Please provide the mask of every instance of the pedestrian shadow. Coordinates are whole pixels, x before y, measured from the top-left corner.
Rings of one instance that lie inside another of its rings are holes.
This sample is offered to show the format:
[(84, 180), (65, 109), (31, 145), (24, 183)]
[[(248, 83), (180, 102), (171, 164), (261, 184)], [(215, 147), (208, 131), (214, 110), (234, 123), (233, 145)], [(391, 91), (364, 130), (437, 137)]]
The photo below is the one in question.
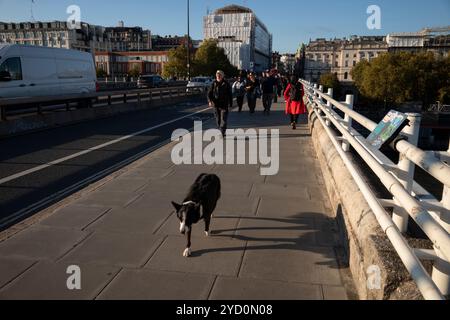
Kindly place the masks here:
[[(320, 213), (310, 212), (303, 212), (296, 215), (284, 218), (268, 217), (241, 216), (237, 215), (231, 216), (216, 216), (212, 219), (240, 219), (239, 227), (232, 229), (228, 229), (214, 230), (214, 220), (212, 224), (211, 238), (215, 239), (238, 240), (235, 242), (244, 244), (232, 247), (224, 248), (196, 250), (192, 254), (193, 258), (199, 257), (213, 253), (224, 252), (278, 250), (290, 250), (296, 252), (302, 251), (316, 253), (322, 256), (323, 261), (314, 263), (317, 265), (326, 266), (333, 269), (347, 268), (349, 264), (348, 260), (342, 261), (341, 257), (338, 253), (342, 245), (343, 239), (340, 239), (335, 220)], [(334, 226), (336, 230), (327, 227), (327, 224)], [(282, 236), (282, 232), (286, 232), (286, 236)], [(333, 236), (327, 235), (328, 232), (332, 233)], [(270, 226), (271, 221), (275, 226)], [(262, 222), (265, 226), (259, 226)], [(225, 234), (230, 232), (234, 234)], [(279, 224), (287, 224), (282, 226)], [(270, 235), (273, 231), (274, 235)]]

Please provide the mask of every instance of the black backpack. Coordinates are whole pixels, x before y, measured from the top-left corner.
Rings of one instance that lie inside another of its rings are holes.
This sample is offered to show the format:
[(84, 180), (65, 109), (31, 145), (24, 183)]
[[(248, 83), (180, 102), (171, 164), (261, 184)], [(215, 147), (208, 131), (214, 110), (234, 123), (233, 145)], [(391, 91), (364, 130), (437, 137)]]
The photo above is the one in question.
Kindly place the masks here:
[(294, 85), (291, 84), (290, 95), (290, 100), (296, 102), (300, 102), (302, 98), (303, 94), (302, 89), (302, 85), (299, 83), (297, 83)]

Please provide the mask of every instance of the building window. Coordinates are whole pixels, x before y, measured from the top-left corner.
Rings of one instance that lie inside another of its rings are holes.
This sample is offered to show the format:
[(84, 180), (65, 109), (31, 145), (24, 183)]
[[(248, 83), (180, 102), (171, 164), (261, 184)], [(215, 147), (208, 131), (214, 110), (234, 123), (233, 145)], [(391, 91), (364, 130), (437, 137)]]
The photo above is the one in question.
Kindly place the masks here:
[(22, 80), (22, 73), (21, 62), (20, 58), (16, 57), (12, 58), (10, 58), (3, 62), (1, 66), (0, 67), (0, 72), (9, 72), (11, 76), (11, 79), (14, 81)]
[(348, 72), (345, 72), (344, 75), (344, 79), (347, 80), (348, 78)]
[(339, 67), (339, 63), (336, 61), (335, 63), (335, 67)]
[(349, 62), (347, 61), (345, 61), (345, 67), (349, 67)]
[(353, 67), (357, 66), (356, 65), (356, 61), (353, 61)]

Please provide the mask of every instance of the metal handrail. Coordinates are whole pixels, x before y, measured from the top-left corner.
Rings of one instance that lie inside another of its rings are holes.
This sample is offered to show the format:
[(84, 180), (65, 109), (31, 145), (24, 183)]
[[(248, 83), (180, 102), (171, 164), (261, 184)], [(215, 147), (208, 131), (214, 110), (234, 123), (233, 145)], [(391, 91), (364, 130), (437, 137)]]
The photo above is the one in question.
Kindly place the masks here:
[[(405, 140), (400, 140), (395, 146), (397, 151), (405, 156), (416, 165), (420, 167), (442, 183), (448, 187), (450, 187), (450, 167), (440, 160), (429, 153), (418, 148), (414, 145)], [(378, 124), (351, 109), (344, 103), (339, 102), (332, 98), (328, 95), (316, 89), (316, 93), (322, 98), (329, 102), (335, 107), (349, 116), (371, 132), (377, 127)]]
[[(324, 94), (322, 88), (318, 89), (317, 86), (302, 80), (307, 97), (312, 104), (316, 115), (324, 127), (369, 204), (380, 224), (423, 295), (427, 299), (440, 299), (449, 294), (450, 280), (448, 273), (443, 273), (442, 269), (448, 271), (448, 266), (450, 259), (450, 238), (446, 222), (440, 219), (442, 215), (448, 215), (449, 204), (448, 198), (450, 193), (444, 192), (444, 197), (442, 203), (439, 202), (413, 180), (403, 184), (404, 178), (400, 178), (394, 175), (401, 169), (377, 150), (373, 149), (357, 131), (351, 127), (351, 121), (355, 120), (372, 132), (377, 125), (372, 121), (352, 110), (353, 104), (339, 102), (332, 98), (330, 94)], [(420, 262), (415, 250), (411, 248), (401, 234), (405, 225), (399, 225), (399, 221), (390, 217), (384, 209), (393, 206), (394, 211), (408, 213), (418, 224), (434, 244), (434, 263), (433, 279), (428, 275)], [(414, 163), (421, 162), (420, 166), (443, 183), (445, 189), (448, 189), (450, 175), (446, 176), (442, 175), (448, 168), (445, 163), (434, 157), (431, 153), (423, 151), (407, 141), (402, 141), (394, 146), (405, 158), (410, 160)], [(346, 145), (350, 144), (365, 161), (393, 196), (395, 200), (376, 199), (373, 193), (355, 169), (348, 156)], [(338, 139), (330, 127), (331, 122), (344, 137)], [(347, 119), (342, 119), (333, 109), (333, 106), (345, 113)], [(446, 166), (436, 173), (436, 164)], [(417, 193), (427, 196), (423, 198), (413, 197)], [(337, 141), (344, 140), (342, 147)], [(353, 102), (352, 96), (346, 102)]]
[(166, 87), (147, 89), (131, 89), (125, 90), (103, 91), (93, 93), (83, 94), (60, 95), (36, 97), (12, 98), (4, 98), (0, 99), (0, 120), (6, 120), (6, 109), (9, 107), (25, 105), (40, 105), (53, 103), (57, 104), (61, 104), (95, 99), (106, 98), (108, 105), (112, 104), (111, 98), (122, 96), (125, 104), (130, 96), (137, 97), (139, 101), (141, 95), (149, 95), (151, 99), (153, 95), (158, 94), (161, 98), (165, 94), (169, 94), (170, 96), (175, 93), (179, 95), (192, 95), (196, 89), (204, 89), (204, 87), (190, 87), (188, 93), (186, 86), (180, 87)]

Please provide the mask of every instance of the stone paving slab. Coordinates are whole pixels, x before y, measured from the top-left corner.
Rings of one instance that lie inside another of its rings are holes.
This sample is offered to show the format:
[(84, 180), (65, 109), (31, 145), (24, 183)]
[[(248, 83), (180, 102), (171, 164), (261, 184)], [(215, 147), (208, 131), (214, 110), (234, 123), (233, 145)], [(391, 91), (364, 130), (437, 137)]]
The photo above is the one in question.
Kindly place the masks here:
[(98, 298), (100, 300), (207, 300), (210, 291), (214, 281), (215, 277), (210, 275), (187, 273), (170, 272), (150, 270), (135, 270), (125, 269), (109, 284)]
[(264, 217), (273, 217), (296, 218), (306, 218), (310, 217), (315, 218), (327, 217), (328, 212), (325, 210), (323, 202), (310, 200), (304, 196), (303, 192), (302, 194), (295, 198), (293, 194), (281, 198), (272, 195), (270, 196), (265, 196), (261, 197), (261, 201), (258, 207), (257, 216)]
[(99, 191), (89, 195), (82, 199), (77, 201), (76, 204), (82, 206), (105, 207), (125, 207), (132, 203), (142, 195), (140, 194), (121, 192), (111, 192), (103, 191), (99, 190)]
[(40, 222), (40, 225), (51, 227), (62, 228), (67, 228), (79, 230), (84, 230), (88, 226), (106, 214), (110, 209), (102, 207), (88, 207), (82, 206), (70, 205), (60, 210), (59, 210), (50, 217), (45, 220)]
[(7, 241), (0, 243), (0, 257), (15, 257), (36, 260), (55, 260), (73, 248), (89, 235), (87, 232), (75, 230), (70, 230), (63, 228), (53, 228), (42, 226), (36, 226), (30, 228), (27, 230), (20, 233)]
[(169, 236), (148, 263), (145, 267), (154, 270), (158, 270), (184, 272), (188, 270), (193, 273), (198, 273), (212, 275), (218, 275), (237, 276), (242, 260), (243, 253), (247, 244), (243, 241), (229, 240), (213, 237), (192, 237), (192, 257), (188, 259), (182, 256), (183, 252), (186, 247), (186, 241), (185, 237), (177, 236)]
[(316, 285), (296, 283), (289, 283), (281, 281), (276, 281), (255, 279), (218, 277), (212, 290), (210, 299), (213, 300), (290, 300), (294, 297), (298, 300), (323, 300), (322, 291), (320, 285)]
[(0, 300), (93, 300), (114, 277), (119, 272), (120, 268), (109, 266), (98, 266), (90, 264), (82, 264), (78, 265), (81, 271), (81, 290), (69, 290), (67, 286), (68, 277), (67, 270), (70, 265), (66, 263), (40, 262), (4, 288), (0, 290)]
[(22, 259), (4, 258), (0, 258), (0, 288), (1, 288), (24, 272), (37, 262), (35, 261)]
[(129, 234), (132, 229), (134, 234), (152, 234), (166, 221), (173, 211), (169, 202), (168, 201), (160, 204), (160, 206), (154, 206), (143, 203), (136, 204), (130, 207), (123, 209), (115, 209), (91, 225), (86, 229), (89, 231), (98, 231)]
[(312, 247), (300, 246), (296, 243), (276, 242), (248, 242), (243, 262), (240, 273), (240, 277), (258, 279), (264, 279), (280, 281), (305, 283), (310, 284), (341, 285), (341, 279), (335, 254), (333, 248), (321, 247)]
[(242, 195), (234, 196), (224, 195), (220, 200), (215, 211), (215, 215), (220, 216), (240, 217), (241, 216), (252, 216), (256, 215), (256, 214), (260, 200), (260, 198), (250, 198)]
[[(235, 233), (239, 222), (239, 218), (222, 216), (217, 216), (217, 215), (212, 218), (210, 229), (211, 236), (232, 237)], [(179, 236), (180, 234), (179, 230), (180, 222), (175, 214), (172, 214), (167, 220), (164, 224), (156, 233), (160, 235), (164, 235)], [(201, 222), (194, 226), (192, 231), (192, 235), (199, 238), (204, 237), (205, 226), (203, 222)]]
[(124, 234), (116, 233), (96, 232), (62, 259), (63, 262), (71, 264), (84, 263), (93, 263), (101, 265), (107, 265), (132, 268), (138, 268), (144, 265), (163, 241), (162, 237), (150, 234), (146, 235)]

